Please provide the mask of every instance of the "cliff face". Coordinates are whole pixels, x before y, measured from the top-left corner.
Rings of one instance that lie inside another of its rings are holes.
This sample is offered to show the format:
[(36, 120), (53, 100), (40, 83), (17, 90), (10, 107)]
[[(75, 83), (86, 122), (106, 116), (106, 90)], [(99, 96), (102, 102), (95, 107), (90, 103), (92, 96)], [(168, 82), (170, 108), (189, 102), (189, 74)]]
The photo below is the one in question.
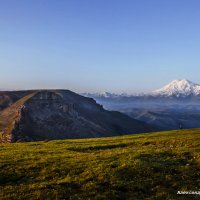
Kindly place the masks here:
[(84, 97), (67, 90), (58, 90), (52, 91), (35, 91), (14, 102), (12, 105), (0, 112), (0, 138), (1, 142), (31, 141), (73, 138), (79, 138), (100, 137), (118, 135), (139, 132), (145, 132), (153, 130), (143, 123), (132, 119), (118, 112), (110, 112), (105, 110), (92, 99)]
[(17, 101), (26, 96), (33, 93), (35, 91), (6, 91), (8, 92), (4, 91), (0, 91), (0, 112), (4, 109), (10, 106)]

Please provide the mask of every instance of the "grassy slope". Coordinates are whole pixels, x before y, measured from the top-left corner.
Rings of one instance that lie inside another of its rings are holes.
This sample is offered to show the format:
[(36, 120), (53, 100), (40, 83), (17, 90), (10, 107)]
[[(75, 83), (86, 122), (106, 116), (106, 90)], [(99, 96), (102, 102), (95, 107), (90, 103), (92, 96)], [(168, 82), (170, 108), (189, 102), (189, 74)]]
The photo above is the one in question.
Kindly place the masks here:
[[(132, 135), (119, 137), (96, 139), (74, 140), (62, 140), (46, 142), (3, 144), (0, 147), (0, 188), (1, 194), (0, 199), (100, 199), (184, 199), (176, 194), (178, 190), (191, 190), (196, 191), (200, 190), (200, 129), (191, 130), (175, 131), (147, 134)], [(191, 199), (191, 195), (183, 197), (185, 199)], [(197, 199), (199, 196), (192, 195), (192, 199)]]

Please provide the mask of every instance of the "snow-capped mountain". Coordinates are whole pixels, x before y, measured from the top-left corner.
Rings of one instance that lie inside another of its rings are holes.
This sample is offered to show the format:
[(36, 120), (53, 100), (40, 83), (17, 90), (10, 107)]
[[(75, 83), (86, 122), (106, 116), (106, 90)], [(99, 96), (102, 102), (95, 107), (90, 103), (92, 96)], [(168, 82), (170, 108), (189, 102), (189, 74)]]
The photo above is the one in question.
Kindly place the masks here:
[(132, 99), (135, 97), (147, 98), (150, 97), (181, 97), (196, 96), (200, 95), (200, 84), (197, 84), (185, 79), (181, 79), (183, 80), (174, 80), (165, 86), (152, 92), (148, 93), (138, 93), (132, 94), (122, 93), (120, 94), (107, 92), (99, 93), (82, 93), (82, 95), (96, 99), (125, 99)]
[(112, 93), (108, 92), (104, 92), (100, 93), (84, 93), (82, 94), (83, 96), (100, 98), (114, 98), (119, 96), (119, 94)]
[(142, 96), (145, 94), (141, 93), (142, 94), (137, 93), (133, 94), (123, 93), (113, 93), (107, 92), (104, 92), (100, 93), (82, 93), (81, 95), (88, 97), (97, 98), (106, 98), (104, 99), (109, 98), (115, 99), (113, 98), (128, 97), (138, 96)]
[(188, 80), (184, 79), (180, 80), (175, 80), (171, 82), (165, 86), (160, 89), (154, 91), (152, 94), (158, 96), (156, 95), (165, 96), (177, 96), (175, 97), (186, 96), (192, 95), (195, 96), (200, 95), (200, 85), (192, 82)]
[(97, 103), (101, 104), (105, 109), (113, 111), (118, 111), (124, 113), (133, 118), (144, 122), (153, 126), (153, 127), (157, 127), (161, 130), (173, 130), (182, 128), (186, 129), (193, 128), (200, 128), (200, 85), (192, 82), (188, 80), (182, 79), (184, 80), (175, 80), (171, 82), (165, 86), (152, 92), (140, 94), (131, 94), (121, 93), (123, 94), (103, 93), (89, 94), (85, 95), (95, 99)]

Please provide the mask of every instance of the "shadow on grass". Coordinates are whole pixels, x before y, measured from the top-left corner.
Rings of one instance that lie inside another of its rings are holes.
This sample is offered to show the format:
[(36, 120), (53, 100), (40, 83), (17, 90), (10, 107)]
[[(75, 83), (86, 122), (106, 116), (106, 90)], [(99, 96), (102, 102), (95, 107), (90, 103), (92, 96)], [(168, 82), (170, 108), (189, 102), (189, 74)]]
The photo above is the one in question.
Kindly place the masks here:
[(95, 146), (83, 147), (75, 147), (67, 148), (67, 150), (78, 152), (88, 152), (95, 151), (104, 150), (108, 150), (118, 148), (122, 148), (127, 147), (131, 145), (133, 145), (133, 143), (124, 143), (120, 144), (106, 145)]
[(198, 163), (194, 160), (192, 154), (188, 152), (179, 154), (168, 152), (163, 152), (161, 153), (142, 154), (134, 159), (136, 159), (135, 164), (131, 166), (127, 165), (121, 168), (117, 169), (115, 173), (116, 181), (120, 183), (117, 187), (113, 188), (119, 190), (123, 193), (125, 193), (126, 198), (128, 198), (126, 195), (133, 193), (137, 196), (141, 196), (141, 199), (145, 198), (149, 196), (161, 196), (157, 199), (161, 199), (167, 196), (172, 199), (174, 198), (178, 199), (180, 198), (176, 195), (177, 191), (183, 190), (188, 191), (194, 191), (199, 189), (200, 183), (199, 184), (200, 167)]

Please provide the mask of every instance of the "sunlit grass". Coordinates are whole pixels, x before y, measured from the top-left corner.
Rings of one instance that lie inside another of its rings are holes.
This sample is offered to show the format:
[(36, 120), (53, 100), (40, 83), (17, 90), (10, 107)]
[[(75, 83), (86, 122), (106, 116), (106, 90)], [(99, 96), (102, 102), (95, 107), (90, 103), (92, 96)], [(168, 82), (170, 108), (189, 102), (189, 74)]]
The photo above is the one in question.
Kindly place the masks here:
[[(196, 191), (200, 190), (200, 129), (194, 129), (192, 130), (173, 131), (147, 134), (141, 134), (117, 137), (94, 139), (72, 140), (61, 140), (45, 142), (18, 143), (12, 144), (1, 144), (0, 149), (0, 188), (1, 194), (0, 199), (102, 199), (182, 199), (183, 197), (176, 194), (178, 190), (191, 190)], [(188, 199), (192, 196), (183, 196)], [(198, 198), (193, 195), (192, 198)]]

